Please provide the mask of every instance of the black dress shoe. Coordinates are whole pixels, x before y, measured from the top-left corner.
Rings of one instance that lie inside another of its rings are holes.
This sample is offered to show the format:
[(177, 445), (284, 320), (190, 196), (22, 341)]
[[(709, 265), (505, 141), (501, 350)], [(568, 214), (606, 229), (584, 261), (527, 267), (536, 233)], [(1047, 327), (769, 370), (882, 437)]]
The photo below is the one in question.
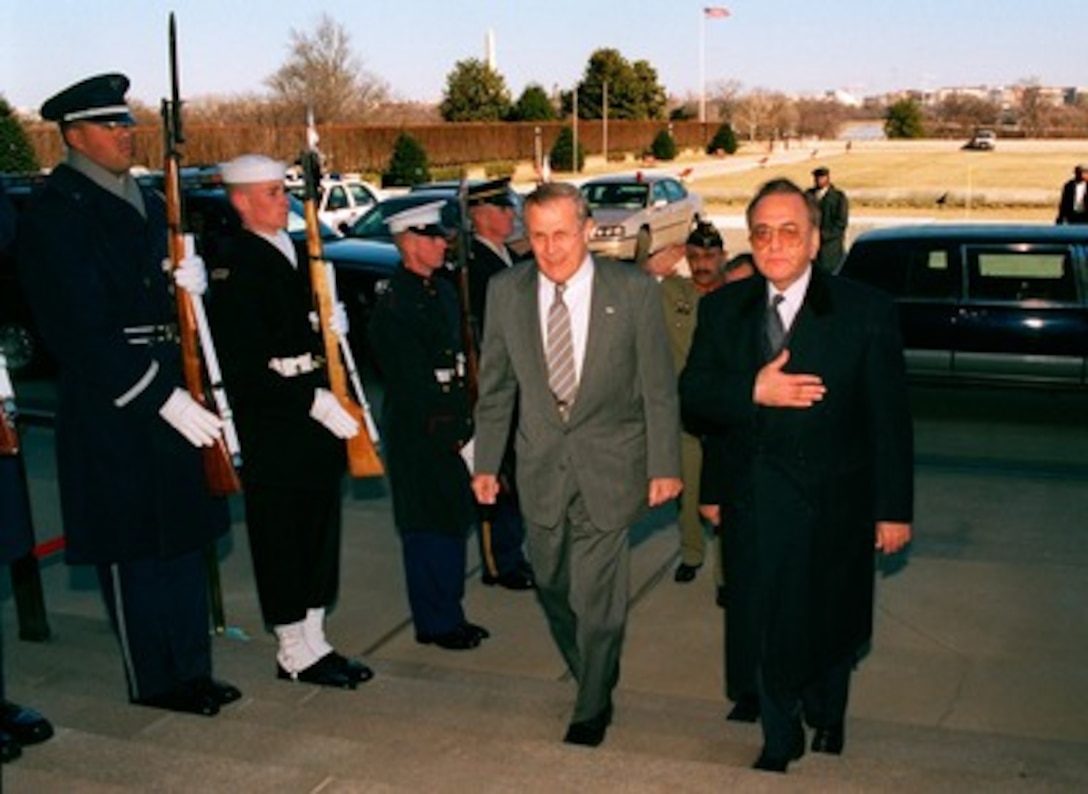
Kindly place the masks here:
[(0, 763), (6, 763), (18, 759), (22, 753), (21, 745), (10, 735), (6, 733), (0, 732)]
[(447, 650), (470, 650), (479, 646), (481, 638), (477, 633), (467, 629), (463, 625), (452, 631), (433, 635), (417, 635), (417, 641), (421, 644), (433, 644)]
[(698, 571), (701, 565), (689, 565), (682, 562), (677, 568), (674, 574), (674, 581), (678, 583), (687, 583), (693, 581), (696, 577)]
[(844, 747), (844, 726), (840, 725), (816, 729), (811, 744), (811, 751), (834, 755), (841, 755)]
[(506, 589), (517, 591), (531, 590), (535, 588), (535, 582), (531, 574), (518, 569), (502, 574), (495, 575), (485, 572), (482, 576), (482, 582), (487, 586), (493, 586), (498, 585)]
[(476, 624), (464, 620), (461, 625), (461, 629), (466, 632), (475, 636), (480, 641), (490, 638), (491, 634), (486, 628)]
[(294, 673), (289, 672), (277, 663), (277, 677), (282, 680), (288, 680), (341, 689), (355, 689), (359, 681), (347, 672), (334, 658), (334, 652), (326, 655), (310, 666)]
[(5, 700), (0, 702), (0, 733), (5, 734), (21, 745), (31, 745), (46, 741), (54, 735), (53, 727), (47, 719), (35, 710)]
[(610, 703), (606, 708), (588, 720), (570, 723), (563, 739), (564, 743), (590, 747), (597, 747), (603, 742), (607, 729), (611, 722), (612, 716), (612, 706)]
[(728, 713), (726, 719), (730, 721), (753, 723), (758, 721), (760, 714), (759, 700), (757, 695), (749, 694), (744, 694), (739, 697), (732, 708)]
[(210, 677), (202, 677), (192, 682), (192, 686), (208, 696), (221, 706), (238, 701), (242, 695), (241, 691), (236, 687), (226, 682), (217, 680)]
[(785, 773), (789, 763), (802, 757), (805, 751), (805, 738), (804, 731), (800, 724), (796, 724), (792, 744), (789, 753), (786, 757), (782, 757), (770, 754), (764, 749), (753, 765), (753, 769), (770, 772)]
[(217, 715), (219, 711), (219, 703), (209, 694), (192, 685), (187, 685), (167, 693), (136, 699), (133, 702), (139, 705), (177, 712), (211, 717)]
[(358, 683), (364, 683), (372, 679), (375, 676), (373, 670), (363, 663), (355, 659), (343, 656), (334, 650), (328, 655), (332, 657), (331, 662), (338, 666), (345, 674), (352, 678)]

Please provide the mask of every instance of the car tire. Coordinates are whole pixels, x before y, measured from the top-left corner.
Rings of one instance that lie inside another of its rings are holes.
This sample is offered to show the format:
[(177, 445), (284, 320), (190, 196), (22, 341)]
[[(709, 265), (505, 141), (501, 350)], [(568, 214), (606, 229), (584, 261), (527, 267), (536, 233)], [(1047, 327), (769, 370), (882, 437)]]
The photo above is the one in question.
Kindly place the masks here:
[(640, 268), (644, 266), (651, 252), (652, 246), (652, 238), (649, 228), (642, 227), (637, 234), (634, 256), (634, 261)]

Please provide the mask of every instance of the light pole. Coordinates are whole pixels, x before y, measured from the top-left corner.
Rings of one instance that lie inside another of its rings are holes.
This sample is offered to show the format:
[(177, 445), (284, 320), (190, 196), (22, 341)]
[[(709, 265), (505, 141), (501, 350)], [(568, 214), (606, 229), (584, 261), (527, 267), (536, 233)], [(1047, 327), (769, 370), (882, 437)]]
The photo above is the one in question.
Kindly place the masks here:
[(603, 83), (602, 114), (602, 146), (604, 163), (607, 167), (608, 159), (608, 82), (606, 79)]

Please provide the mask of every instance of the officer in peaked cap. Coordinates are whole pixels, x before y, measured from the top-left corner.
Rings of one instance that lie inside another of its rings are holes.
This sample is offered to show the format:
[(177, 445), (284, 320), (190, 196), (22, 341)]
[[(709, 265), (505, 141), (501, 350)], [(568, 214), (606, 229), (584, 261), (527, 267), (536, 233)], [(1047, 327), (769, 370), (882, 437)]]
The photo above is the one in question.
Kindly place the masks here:
[(89, 121), (102, 124), (118, 124), (130, 126), (136, 123), (124, 98), (131, 82), (125, 75), (118, 73), (107, 73), (85, 79), (61, 91), (46, 101), (41, 108), (41, 115), (44, 120), (57, 122), (63, 125), (78, 121)]
[(435, 276), (443, 271), (448, 238), (440, 218), (444, 200), (405, 209), (387, 219), (403, 261), (374, 307), (367, 337), (385, 380), (382, 421), (388, 471), (392, 492), (394, 520), (401, 538), (407, 593), (417, 641), (449, 650), (470, 650), (490, 635), (486, 629), (468, 622), (462, 605), (467, 557), (467, 538), (476, 520), (476, 504), (469, 486), (469, 471), (462, 453), (474, 433), (466, 375), (466, 359), (462, 346), (459, 300), (449, 279)]
[(162, 196), (137, 184), (129, 171), (133, 163), (133, 121), (124, 98), (130, 80), (122, 74), (110, 73), (88, 78), (59, 92), (42, 104), (42, 117), (58, 123), (67, 151), (20, 217), (19, 260), (23, 285), (35, 319), (61, 370), (59, 394), (64, 432), (58, 435), (58, 472), (68, 563), (95, 565), (123, 662), (131, 703), (211, 717), (241, 694), (236, 687), (213, 680), (204, 553), (230, 527), (226, 501), (208, 494), (200, 451), (221, 439), (222, 420), (193, 399), (185, 388), (178, 342), (176, 289), (200, 295), (206, 286), (205, 267), (199, 256), (184, 257), (168, 276), (166, 211)]
[(826, 271), (833, 273), (837, 271), (844, 257), (845, 251), (845, 236), (849, 220), (849, 201), (844, 192), (831, 183), (827, 166), (819, 166), (812, 171), (814, 183), (806, 192), (820, 209), (820, 246), (815, 261), (816, 265)]
[[(491, 277), (511, 267), (518, 258), (506, 242), (515, 229), (516, 207), (508, 177), (488, 181), (471, 186), (467, 192), (468, 213), (471, 220), (473, 236), (468, 259), (468, 290), (476, 344), (481, 342), (485, 319), (487, 286)], [(483, 516), (480, 524), (479, 539), (483, 583), (488, 586), (499, 586), (512, 590), (528, 590), (535, 586), (533, 571), (524, 554), (525, 531), (514, 485), (514, 457), (512, 443), (504, 460), (503, 473), (506, 486), (494, 508)]]

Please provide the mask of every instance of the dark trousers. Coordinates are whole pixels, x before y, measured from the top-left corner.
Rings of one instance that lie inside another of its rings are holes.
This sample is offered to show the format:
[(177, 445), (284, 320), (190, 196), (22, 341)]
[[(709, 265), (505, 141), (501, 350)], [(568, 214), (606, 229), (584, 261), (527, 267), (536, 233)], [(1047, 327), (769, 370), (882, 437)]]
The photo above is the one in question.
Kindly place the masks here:
[(308, 609), (332, 606), (338, 594), (341, 533), (341, 484), (338, 480), (323, 489), (296, 489), (266, 486), (247, 486), (245, 493), (246, 519), (257, 591), (264, 621), (268, 626), (285, 625), (304, 620)]
[(480, 555), (484, 571), (492, 576), (499, 576), (516, 572), (526, 564), (523, 548), (525, 537), (525, 527), (516, 494), (504, 489), (499, 494), (495, 505), (487, 510), (479, 528)]
[(464, 536), (424, 531), (402, 530), (400, 534), (409, 603), (417, 637), (441, 635), (456, 630), (465, 620), (462, 604), (465, 588), (465, 575), (467, 560), (467, 542)]
[(173, 558), (98, 565), (97, 572), (111, 622), (119, 641), (131, 700), (138, 700), (168, 693), (189, 681), (212, 674), (206, 570), (202, 551), (194, 551)]
[(759, 688), (761, 722), (764, 738), (764, 754), (776, 758), (790, 758), (796, 735), (802, 731), (801, 720), (816, 729), (840, 726), (844, 723), (850, 678), (855, 658), (851, 657), (831, 666), (800, 687), (778, 686), (768, 681), (761, 669), (757, 675)]

